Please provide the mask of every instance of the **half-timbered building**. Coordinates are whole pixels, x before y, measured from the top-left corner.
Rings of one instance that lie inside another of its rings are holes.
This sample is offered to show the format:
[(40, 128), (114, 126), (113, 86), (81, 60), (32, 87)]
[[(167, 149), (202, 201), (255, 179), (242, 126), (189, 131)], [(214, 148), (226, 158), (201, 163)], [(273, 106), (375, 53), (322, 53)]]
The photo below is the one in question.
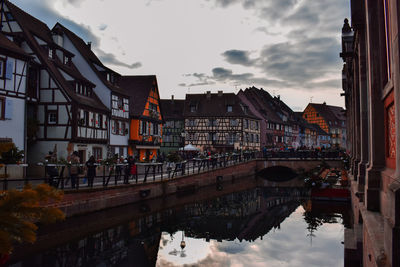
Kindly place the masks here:
[(224, 151), (231, 151), (235, 149), (239, 149), (260, 150), (260, 121), (240, 99), (233, 93), (224, 94), (221, 90), (217, 94), (213, 94), (209, 91), (205, 94), (187, 94), (184, 108), (185, 126), (185, 144), (191, 144), (196, 146), (203, 150)]
[(172, 99), (161, 99), (161, 106), (163, 113), (164, 125), (163, 123), (162, 139), (161, 152), (167, 153), (175, 151), (184, 146), (184, 118), (183, 113), (185, 100), (181, 100), (175, 99), (172, 95)]
[(318, 124), (322, 130), (331, 135), (330, 141), (332, 146), (337, 147), (346, 148), (346, 120), (343, 108), (335, 106), (328, 105), (324, 102), (323, 104), (309, 103), (303, 112), (303, 118), (310, 123), (314, 124)]
[(35, 141), (28, 150), (28, 158), (33, 162), (43, 160), (44, 155), (57, 144), (58, 157), (66, 157), (74, 150), (78, 151), (82, 161), (86, 160), (90, 154), (98, 158), (103, 158), (108, 139), (108, 109), (100, 100), (94, 91), (95, 84), (83, 77), (72, 61), (74, 54), (60, 45), (56, 37), (44, 23), (25, 12), (6, 0), (2, 10), (2, 32), (16, 43), (27, 53), (33, 57), (33, 61), (28, 70), (28, 79), (29, 93), (37, 92), (38, 101), (29, 111), (38, 121)]
[(91, 48), (91, 43), (86, 43), (79, 37), (71, 31), (60, 24), (58, 22), (51, 32), (57, 39), (60, 45), (67, 49), (75, 54), (72, 60), (82, 74), (95, 85), (94, 91), (100, 98), (104, 105), (108, 107), (111, 112), (108, 126), (109, 142), (109, 151), (112, 155), (117, 154), (126, 157), (128, 153), (129, 127), (129, 97), (126, 92), (118, 86), (118, 82), (121, 75), (106, 67), (102, 63), (94, 53)]
[[(26, 133), (26, 97), (27, 99), (26, 80), (27, 73), (30, 57), (23, 50), (5, 36), (0, 33), (0, 130), (0, 142), (13, 142), (17, 148), (21, 150), (25, 150), (26, 142), (25, 143)], [(37, 100), (36, 96), (32, 99)]]
[(130, 95), (130, 102), (135, 104), (129, 109), (130, 117), (130, 125), (129, 146), (128, 151), (129, 155), (133, 155), (141, 161), (147, 161), (152, 159), (159, 151), (162, 140), (162, 130), (163, 118), (160, 106), (160, 98), (156, 76), (154, 75), (150, 75), (146, 76), (122, 76), (119, 83), (121, 87)]

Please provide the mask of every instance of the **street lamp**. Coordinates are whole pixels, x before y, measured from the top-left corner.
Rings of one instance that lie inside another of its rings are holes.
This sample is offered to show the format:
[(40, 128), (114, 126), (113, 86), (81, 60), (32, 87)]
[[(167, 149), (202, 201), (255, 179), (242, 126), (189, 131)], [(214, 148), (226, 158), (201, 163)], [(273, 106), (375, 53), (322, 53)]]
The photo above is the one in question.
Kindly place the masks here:
[(344, 24), (342, 28), (342, 52), (340, 53), (340, 57), (342, 57), (343, 61), (346, 61), (347, 58), (351, 58), (353, 55), (353, 47), (354, 33), (350, 27), (348, 19), (347, 18), (344, 20)]

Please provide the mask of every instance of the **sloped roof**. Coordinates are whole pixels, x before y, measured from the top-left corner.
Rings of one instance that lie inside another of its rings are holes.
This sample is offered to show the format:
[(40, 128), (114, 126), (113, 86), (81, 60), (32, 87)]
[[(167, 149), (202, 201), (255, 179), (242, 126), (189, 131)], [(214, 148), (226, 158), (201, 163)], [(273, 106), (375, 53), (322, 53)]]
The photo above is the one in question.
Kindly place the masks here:
[(341, 121), (345, 121), (345, 117), (343, 113), (344, 109), (340, 107), (336, 106), (331, 106), (324, 103), (322, 104), (313, 103), (309, 103), (309, 106), (313, 107), (319, 114), (329, 122), (339, 122), (339, 126), (341, 126)]
[(184, 106), (185, 100), (169, 99), (161, 99), (160, 102), (161, 107), (163, 112), (163, 116), (164, 120), (184, 120), (183, 111), (184, 113)]
[(113, 84), (107, 80), (93, 64), (95, 64), (103, 68), (120, 76), (117, 72), (114, 71), (103, 65), (103, 64), (90, 48), (85, 42), (85, 41), (70, 30), (65, 27), (62, 24), (58, 23), (53, 27), (53, 30), (58, 29), (62, 30), (67, 36), (71, 41), (75, 47), (90, 66), (97, 76), (110, 90), (119, 94), (128, 96), (127, 92), (118, 86)]
[(23, 50), (14, 43), (7, 38), (6, 36), (1, 33), (0, 34), (0, 50), (3, 50), (20, 56), (26, 59), (32, 58)]
[(327, 133), (321, 128), (320, 127), (318, 124), (308, 124), (310, 125), (315, 129), (318, 135), (325, 135), (329, 136), (329, 134)]
[[(6, 3), (11, 12), (21, 27), (24, 33), (24, 37), (26, 38), (32, 49), (38, 57), (43, 65), (47, 67), (51, 77), (57, 82), (68, 96), (73, 100), (82, 105), (85, 105), (91, 108), (104, 111), (109, 111), (107, 107), (102, 103), (94, 92), (91, 97), (83, 96), (76, 94), (74, 88), (67, 82), (58, 69), (57, 63), (58, 65), (57, 59), (53, 60), (48, 58), (48, 56), (35, 40), (34, 35), (35, 35), (47, 42), (54, 47), (58, 46), (52, 41), (50, 30), (47, 25), (22, 10), (8, 1)], [(74, 78), (82, 81), (82, 75), (77, 75), (76, 68), (71, 61), (71, 72), (69, 74)]]
[(283, 123), (282, 119), (279, 117), (274, 109), (274, 105), (272, 96), (266, 91), (262, 89), (254, 88), (256, 87), (250, 87), (252, 88), (247, 88), (243, 91), (242, 89), (242, 91), (246, 97), (251, 103), (254, 107), (262, 116), (265, 120), (277, 123)]
[(130, 96), (130, 103), (132, 103), (130, 110), (130, 115), (136, 117), (140, 117), (143, 113), (148, 98), (152, 87), (156, 87), (158, 92), (157, 80), (155, 75), (146, 75), (144, 76), (122, 76), (119, 83), (121, 88), (125, 90), (128, 96)]
[[(184, 117), (246, 117), (256, 119), (260, 119), (254, 115), (248, 108), (246, 109), (247, 106), (242, 103), (238, 96), (233, 93), (223, 93), (219, 94), (208, 93), (204, 94), (187, 94), (185, 103), (184, 112)], [(191, 108), (192, 104), (196, 106), (196, 112), (191, 112)], [(232, 112), (227, 112), (227, 107), (228, 105), (232, 106)]]

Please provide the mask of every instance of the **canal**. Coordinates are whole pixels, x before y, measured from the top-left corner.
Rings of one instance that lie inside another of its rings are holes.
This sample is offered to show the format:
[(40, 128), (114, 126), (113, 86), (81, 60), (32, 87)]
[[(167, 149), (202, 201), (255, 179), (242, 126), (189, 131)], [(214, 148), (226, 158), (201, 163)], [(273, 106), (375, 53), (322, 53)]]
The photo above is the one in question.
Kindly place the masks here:
[(299, 187), (273, 187), (265, 186), (254, 178), (249, 178), (235, 185), (230, 184), (221, 184), (186, 194), (176, 195), (161, 199), (156, 199), (77, 217), (72, 217), (61, 223), (40, 227), (36, 244), (16, 247), (9, 261), (9, 266), (75, 266), (241, 266), (344, 266), (344, 229), (351, 226), (350, 206), (344, 203), (318, 202), (309, 200), (309, 190)]

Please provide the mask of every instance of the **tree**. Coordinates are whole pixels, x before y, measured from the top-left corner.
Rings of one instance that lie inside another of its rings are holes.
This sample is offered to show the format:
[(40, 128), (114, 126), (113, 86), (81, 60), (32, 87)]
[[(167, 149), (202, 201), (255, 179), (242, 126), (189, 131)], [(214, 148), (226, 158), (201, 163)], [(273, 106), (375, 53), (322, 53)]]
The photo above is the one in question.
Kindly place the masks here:
[(0, 258), (7, 256), (12, 252), (13, 244), (17, 242), (20, 243), (25, 242), (34, 243), (36, 240), (37, 223), (53, 223), (59, 220), (63, 220), (65, 216), (61, 210), (55, 207), (43, 206), (48, 203), (55, 204), (61, 200), (64, 193), (46, 184), (40, 184), (33, 188), (29, 183), (22, 191), (14, 190), (4, 191), (0, 193)]

